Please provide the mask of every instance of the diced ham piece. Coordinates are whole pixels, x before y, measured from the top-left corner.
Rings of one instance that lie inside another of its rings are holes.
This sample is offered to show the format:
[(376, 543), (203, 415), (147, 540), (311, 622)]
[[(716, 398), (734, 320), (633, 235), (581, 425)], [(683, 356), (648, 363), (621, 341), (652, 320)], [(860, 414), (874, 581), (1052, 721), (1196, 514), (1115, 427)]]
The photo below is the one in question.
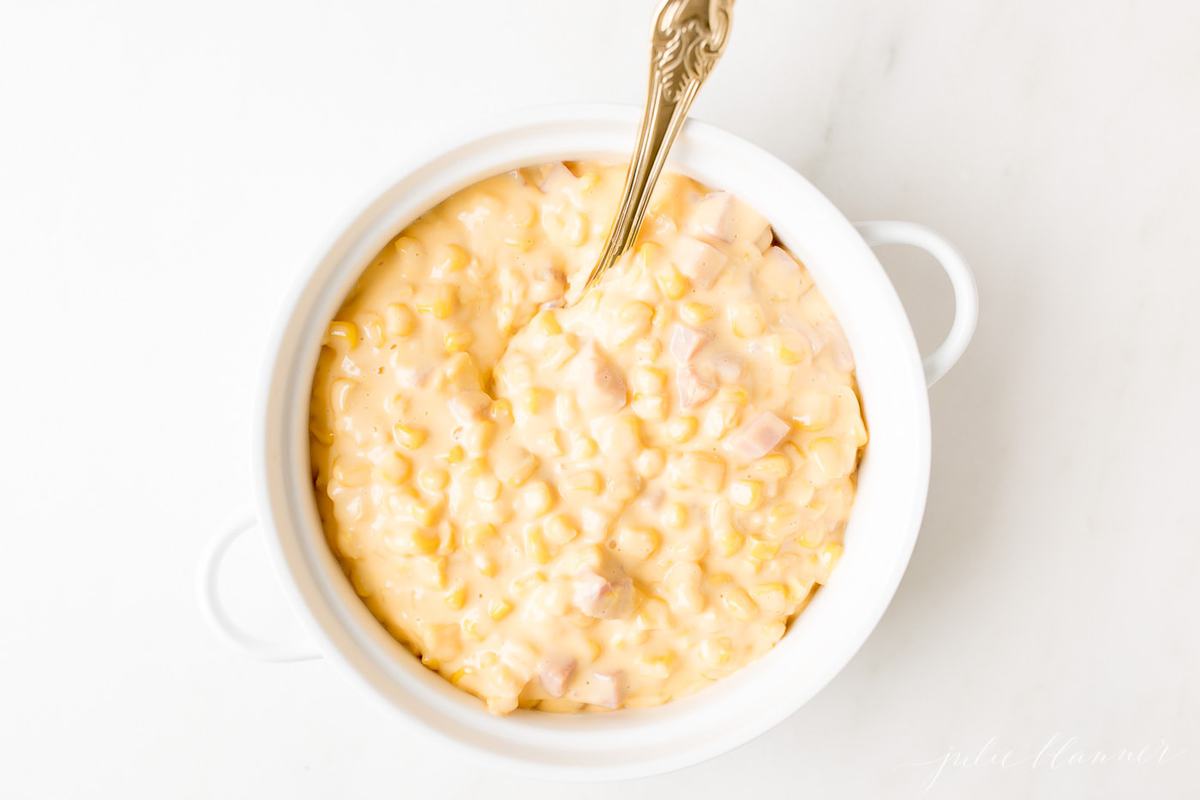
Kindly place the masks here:
[(679, 405), (684, 409), (693, 408), (705, 402), (715, 394), (717, 387), (713, 381), (707, 379), (690, 366), (684, 366), (676, 371), (676, 386)]
[(624, 699), (624, 676), (619, 670), (610, 672), (595, 672), (588, 681), (590, 685), (587, 694), (589, 698), (587, 702), (611, 709), (619, 708)]
[(543, 193), (548, 193), (557, 189), (564, 189), (575, 185), (577, 180), (574, 174), (561, 162), (555, 162), (544, 167), (536, 178), (538, 187)]
[(725, 354), (717, 357), (714, 361), (714, 366), (718, 377), (725, 383), (735, 383), (740, 379), (743, 369), (741, 363), (736, 356)]
[(711, 288), (724, 268), (728, 259), (726, 255), (711, 245), (694, 238), (683, 236), (676, 243), (673, 254), (675, 264), (680, 271), (691, 279), (696, 286), (702, 289)]
[(581, 352), (573, 363), (583, 389), (579, 395), (580, 406), (591, 413), (600, 414), (609, 414), (617, 412), (627, 404), (627, 388), (625, 380), (620, 371), (592, 341)]
[(695, 355), (711, 338), (709, 334), (682, 324), (674, 323), (671, 329), (668, 348), (671, 355), (679, 364), (687, 364)]
[(769, 227), (765, 218), (727, 192), (714, 192), (705, 197), (697, 206), (692, 215), (689, 227), (695, 234), (708, 238), (728, 243), (743, 242), (756, 244)]
[(560, 657), (544, 659), (538, 666), (538, 675), (542, 686), (550, 697), (559, 698), (563, 696), (568, 682), (576, 667), (576, 663), (574, 659)]
[(482, 419), (485, 413), (491, 404), (491, 397), (480, 391), (463, 391), (452, 396), (448, 402), (449, 409), (456, 420), (461, 426)]
[(784, 438), (790, 429), (788, 424), (770, 412), (762, 412), (743, 425), (730, 436), (727, 445), (728, 449), (734, 456), (747, 461), (761, 458), (775, 448)]
[(589, 569), (582, 571), (575, 577), (573, 599), (574, 604), (586, 615), (598, 619), (614, 619), (624, 616), (629, 610), (632, 603), (632, 582), (630, 578), (618, 570), (605, 570), (613, 574), (605, 575)]

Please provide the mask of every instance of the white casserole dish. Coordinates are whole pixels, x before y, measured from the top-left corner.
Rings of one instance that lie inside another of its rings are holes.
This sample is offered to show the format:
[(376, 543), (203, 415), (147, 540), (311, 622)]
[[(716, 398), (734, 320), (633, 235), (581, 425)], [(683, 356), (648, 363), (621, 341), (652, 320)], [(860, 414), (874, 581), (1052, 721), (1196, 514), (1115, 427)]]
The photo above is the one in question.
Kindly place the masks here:
[[(690, 765), (741, 745), (794, 713), (846, 665), (881, 618), (908, 563), (921, 521), (929, 482), (930, 428), (927, 389), (959, 358), (973, 332), (977, 309), (975, 286), (968, 268), (950, 245), (931, 231), (908, 223), (876, 222), (853, 225), (799, 173), (754, 145), (710, 125), (691, 121), (683, 129), (667, 167), (739, 196), (771, 221), (778, 236), (806, 265), (841, 322), (856, 359), (858, 380), (871, 437), (859, 474), (858, 493), (845, 538), (845, 552), (832, 577), (769, 655), (700, 693), (656, 708), (581, 715), (518, 712), (505, 718), (488, 715), (482, 703), (429, 670), (387, 634), (355, 594), (327, 546), (315, 506), (308, 456), (308, 412), (310, 385), (325, 326), (368, 261), (414, 218), (460, 188), (514, 167), (564, 159), (621, 159), (635, 139), (639, 108), (576, 106), (532, 109), (500, 120), (403, 168), (390, 186), (353, 217), (304, 273), (286, 301), (267, 354), (254, 424), (253, 471), (257, 479), (258, 515), (240, 521), (214, 539), (200, 570), (202, 604), (216, 628), (235, 644), (266, 660), (289, 661), (324, 655), (416, 729), (437, 734), (470, 754), (504, 768), (548, 778), (590, 780), (644, 776)], [(314, 645), (301, 648), (261, 641), (236, 627), (219, 601), (216, 581), (223, 556), (234, 538), (257, 525), (262, 530), (286, 593), (310, 629)], [(945, 342), (922, 363), (908, 319), (869, 244), (906, 243), (928, 250), (945, 268), (955, 289), (956, 317)]]

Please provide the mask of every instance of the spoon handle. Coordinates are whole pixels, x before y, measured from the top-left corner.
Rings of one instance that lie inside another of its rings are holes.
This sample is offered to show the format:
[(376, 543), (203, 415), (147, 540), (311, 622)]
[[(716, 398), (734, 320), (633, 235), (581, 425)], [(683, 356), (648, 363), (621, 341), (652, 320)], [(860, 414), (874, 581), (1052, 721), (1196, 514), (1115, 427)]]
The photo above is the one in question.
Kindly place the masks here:
[(723, 52), (728, 39), (733, 0), (666, 0), (658, 12), (653, 30), (647, 100), (637, 143), (628, 170), (618, 210), (605, 245), (585, 285), (589, 287), (634, 243), (648, 207), (649, 200), (668, 153), (700, 88)]

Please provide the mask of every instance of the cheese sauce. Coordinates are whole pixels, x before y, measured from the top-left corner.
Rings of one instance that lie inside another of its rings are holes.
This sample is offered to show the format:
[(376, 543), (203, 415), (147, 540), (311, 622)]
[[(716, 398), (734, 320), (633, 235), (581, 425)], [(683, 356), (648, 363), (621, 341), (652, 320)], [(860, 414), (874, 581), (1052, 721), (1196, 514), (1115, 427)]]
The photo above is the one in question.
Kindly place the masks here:
[(317, 501), (328, 539), (355, 589), (382, 624), (430, 667), (501, 714), (519, 707), (569, 711), (648, 706), (686, 695), (738, 669), (770, 649), (837, 562), (854, 494), (858, 458), (867, 436), (855, 388), (852, 356), (836, 320), (803, 266), (774, 241), (768, 222), (738, 199), (676, 174), (662, 176), (637, 244), (586, 294), (581, 286), (598, 254), (624, 178), (624, 168), (590, 163), (554, 164), (502, 174), (460, 191), (410, 225), (367, 268), (330, 326), (313, 381), (310, 432)]

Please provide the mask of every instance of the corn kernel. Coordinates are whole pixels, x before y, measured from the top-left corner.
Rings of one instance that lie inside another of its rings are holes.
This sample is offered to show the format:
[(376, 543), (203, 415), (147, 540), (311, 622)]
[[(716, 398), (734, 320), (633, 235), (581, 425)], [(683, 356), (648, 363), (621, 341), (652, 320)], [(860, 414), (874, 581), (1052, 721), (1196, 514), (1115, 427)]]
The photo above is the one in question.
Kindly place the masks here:
[(535, 415), (545, 410), (553, 398), (550, 392), (544, 389), (535, 387), (525, 390), (518, 398), (516, 407), (521, 411), (528, 415)]
[(721, 594), (722, 602), (734, 617), (742, 621), (749, 621), (757, 612), (757, 607), (746, 592), (738, 586), (726, 588)]
[(352, 487), (362, 486), (370, 481), (370, 468), (366, 463), (344, 458), (337, 458), (333, 463), (331, 471), (333, 481), (343, 486)]
[(816, 529), (807, 529), (798, 536), (798, 541), (801, 546), (808, 548), (815, 548), (820, 546), (824, 539), (824, 532)]
[(667, 423), (666, 430), (668, 436), (674, 443), (682, 443), (687, 441), (695, 435), (699, 427), (699, 423), (696, 417), (688, 415), (673, 418)]
[(393, 429), (393, 437), (397, 444), (408, 449), (417, 449), (426, 441), (428, 436), (427, 431), (419, 427), (406, 425), (398, 422)]
[(670, 528), (678, 530), (686, 527), (689, 517), (687, 506), (682, 503), (672, 501), (664, 505), (662, 516), (663, 524)]
[(494, 620), (499, 621), (505, 618), (513, 609), (513, 605), (508, 601), (504, 599), (497, 599), (489, 602), (488, 607), (488, 615)]
[(540, 526), (536, 525), (528, 525), (525, 530), (525, 551), (537, 564), (547, 564), (551, 559), (551, 555)]
[(397, 253), (404, 257), (418, 257), (422, 252), (420, 243), (416, 239), (406, 236), (401, 236), (393, 241), (393, 246)]
[(477, 480), (474, 486), (473, 493), (474, 497), (483, 502), (495, 502), (499, 497), (501, 493), (501, 486), (499, 481), (495, 476), (489, 475), (484, 475)]
[(445, 603), (447, 607), (453, 610), (460, 610), (464, 607), (466, 598), (466, 591), (465, 586), (460, 585), (448, 592), (445, 596)]
[(586, 435), (573, 437), (571, 445), (571, 455), (574, 460), (587, 460), (597, 455), (598, 451), (598, 446), (594, 439)]
[(782, 334), (775, 334), (771, 338), (768, 346), (769, 350), (780, 363), (786, 366), (792, 366), (806, 362), (811, 355), (811, 349), (809, 345), (801, 340), (799, 335), (791, 336), (786, 336)]
[(780, 547), (779, 543), (767, 541), (759, 539), (753, 539), (749, 550), (751, 558), (758, 561), (766, 561), (774, 558), (778, 552)]
[(498, 565), (495, 559), (486, 554), (481, 553), (475, 555), (473, 559), (477, 570), (485, 577), (494, 577), (498, 571)]
[(480, 626), (479, 620), (473, 615), (463, 616), (463, 618), (460, 623), (460, 628), (464, 636), (477, 641), (482, 640), (483, 636)]
[(765, 329), (765, 322), (760, 308), (755, 305), (739, 305), (730, 309), (731, 328), (734, 334), (741, 338), (751, 338), (761, 335)]
[(617, 330), (618, 334), (618, 342), (624, 343), (641, 336), (648, 332), (654, 315), (654, 309), (647, 303), (640, 301), (630, 301), (623, 306), (617, 316), (618, 322)]
[(763, 486), (761, 482), (754, 480), (747, 480), (743, 479), (732, 482), (729, 489), (729, 495), (731, 503), (740, 510), (749, 511), (757, 509), (762, 504), (763, 494)]
[(348, 350), (354, 349), (357, 345), (359, 341), (359, 332), (357, 327), (354, 323), (345, 321), (332, 321), (328, 327), (326, 344), (331, 344), (336, 341), (341, 341), (345, 343)]
[(473, 457), (480, 457), (484, 455), (495, 439), (496, 429), (495, 423), (489, 420), (485, 420), (469, 427), (464, 435), (465, 450)]
[(447, 284), (438, 284), (424, 288), (416, 300), (417, 312), (429, 314), (438, 319), (447, 319), (457, 308), (458, 301), (455, 287)]
[(392, 451), (385, 455), (376, 468), (381, 478), (389, 483), (396, 485), (404, 485), (411, 473), (411, 462), (398, 452)]
[(766, 520), (766, 530), (768, 534), (777, 537), (787, 536), (799, 526), (801, 519), (800, 509), (793, 503), (789, 501), (779, 501), (768, 510)]
[(660, 290), (669, 300), (678, 300), (686, 295), (690, 287), (688, 279), (679, 272), (673, 264), (667, 264), (655, 272), (655, 280)]
[(699, 488), (711, 492), (719, 491), (724, 481), (725, 463), (720, 457), (710, 453), (688, 452), (672, 462), (669, 476), (672, 488), (679, 489)]
[(462, 246), (455, 244), (449, 244), (447, 248), (442, 260), (439, 265), (439, 269), (444, 273), (456, 272), (461, 270), (469, 264), (471, 259), (470, 255)]
[(375, 347), (381, 346), (384, 342), (384, 329), (382, 320), (378, 315), (374, 314), (367, 315), (362, 324), (362, 329), (363, 335), (367, 342)]
[(738, 552), (741, 548), (745, 540), (745, 536), (732, 527), (728, 527), (716, 533), (715, 540), (718, 549), (721, 554), (726, 557), (730, 557)]
[(539, 332), (546, 336), (554, 336), (562, 333), (562, 329), (553, 310), (546, 309), (539, 312), (533, 319), (530, 324), (534, 331)]
[(477, 551), (485, 547), (491, 542), (496, 540), (498, 536), (495, 526), (489, 523), (476, 523), (467, 526), (464, 530), (463, 535), (463, 541), (467, 548)]
[(543, 515), (549, 511), (554, 502), (554, 497), (551, 489), (547, 483), (539, 480), (531, 483), (523, 490), (520, 499), (522, 507), (527, 516), (535, 517)]
[(702, 659), (711, 666), (720, 666), (726, 664), (731, 660), (733, 653), (732, 640), (728, 637), (718, 637), (702, 640), (700, 647), (700, 654)]
[(716, 312), (714, 308), (708, 305), (693, 301), (684, 303), (679, 306), (678, 312), (681, 319), (690, 326), (698, 327), (704, 324), (710, 320), (715, 316)]
[(538, 466), (538, 459), (531, 453), (523, 450), (511, 461), (497, 466), (498, 475), (505, 484), (512, 488), (519, 488), (534, 474)]
[(453, 464), (462, 462), (466, 457), (465, 451), (461, 446), (456, 444), (449, 449), (446, 454), (445, 459), (448, 463)]
[(543, 533), (546, 540), (553, 545), (561, 547), (571, 541), (579, 535), (579, 529), (570, 518), (562, 514), (555, 514), (548, 519), (543, 528)]
[(658, 476), (665, 467), (665, 456), (662, 450), (655, 448), (648, 448), (639, 453), (635, 462), (635, 468), (639, 475), (644, 478), (651, 479)]
[(583, 492), (593, 494), (598, 494), (602, 491), (603, 485), (603, 480), (599, 472), (592, 470), (584, 470), (569, 475), (565, 480), (565, 485), (573, 491)]
[(631, 385), (635, 393), (648, 394), (661, 394), (666, 390), (667, 380), (666, 372), (660, 368), (648, 366), (639, 366), (632, 371), (631, 380)]
[(461, 686), (464, 678), (468, 677), (474, 674), (474, 670), (469, 667), (462, 667), (450, 675), (448, 679), (454, 686)]
[(616, 545), (619, 552), (623, 554), (639, 560), (648, 559), (658, 548), (662, 539), (660, 533), (652, 528), (631, 526), (620, 529), (616, 537)]
[(458, 329), (447, 332), (444, 338), (444, 348), (447, 353), (465, 352), (474, 341), (473, 333), (469, 330), (465, 329)]
[(635, 256), (635, 264), (644, 269), (652, 268), (657, 263), (661, 256), (663, 248), (658, 243), (651, 241), (646, 241), (636, 247)]
[(409, 511), (411, 518), (418, 524), (427, 527), (435, 525), (441, 517), (443, 509), (440, 504), (430, 504), (419, 502), (415, 502), (411, 504)]
[(673, 667), (675, 663), (675, 656), (673, 652), (668, 651), (664, 652), (643, 654), (638, 660), (638, 669), (642, 673), (655, 678), (664, 679), (670, 676)]
[(844, 551), (843, 544), (836, 542), (831, 542), (823, 545), (818, 554), (818, 562), (823, 569), (827, 571), (831, 571), (840, 559)]
[(755, 602), (766, 611), (773, 614), (779, 614), (786, 611), (788, 595), (787, 587), (781, 583), (766, 583), (758, 585), (751, 590)]
[(634, 414), (641, 419), (656, 421), (661, 421), (667, 418), (667, 398), (660, 394), (634, 394), (630, 407)]
[(400, 303), (392, 303), (385, 308), (385, 329), (389, 337), (400, 338), (408, 336), (413, 332), (416, 326), (416, 318), (407, 305)]
[(449, 482), (449, 475), (445, 470), (435, 467), (424, 467), (418, 472), (417, 481), (419, 486), (423, 489), (429, 492), (440, 492), (445, 489)]
[(429, 555), (435, 553), (440, 545), (440, 538), (435, 532), (426, 530), (419, 526), (406, 524), (399, 526), (385, 538), (386, 545), (390, 548), (406, 555), (413, 555), (420, 554)]
[(791, 471), (791, 464), (788, 458), (781, 453), (772, 453), (759, 459), (751, 464), (748, 470), (753, 477), (763, 480), (774, 481), (781, 480), (789, 475)]
[(505, 398), (499, 398), (494, 400), (490, 408), (489, 413), (492, 419), (498, 423), (504, 422), (512, 424), (513, 420), (511, 402)]

